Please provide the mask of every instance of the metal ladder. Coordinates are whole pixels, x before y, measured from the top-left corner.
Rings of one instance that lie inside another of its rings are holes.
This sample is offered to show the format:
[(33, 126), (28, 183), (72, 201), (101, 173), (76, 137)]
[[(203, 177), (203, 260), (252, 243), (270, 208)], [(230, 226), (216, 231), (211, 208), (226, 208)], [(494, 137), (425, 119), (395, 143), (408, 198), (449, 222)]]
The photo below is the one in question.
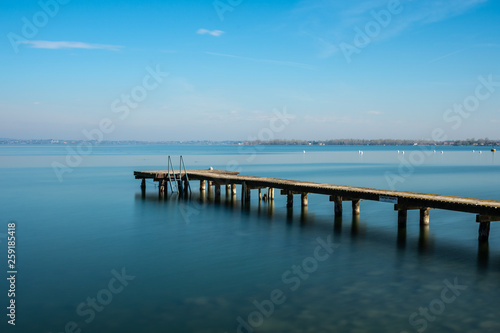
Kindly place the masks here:
[[(171, 191), (180, 194), (185, 190), (189, 192), (190, 196), (192, 193), (187, 172), (184, 161), (182, 156), (180, 156), (179, 178), (177, 178), (176, 173), (173, 167), (171, 156), (169, 154), (168, 159), (168, 167), (167, 176)], [(182, 181), (182, 170), (184, 170), (184, 174), (186, 179), (185, 183), (187, 186), (186, 190), (183, 188)], [(175, 186), (175, 191), (173, 190)]]
[(193, 194), (192, 193), (188, 176), (187, 172), (182, 155), (180, 157), (180, 166), (179, 170), (180, 174), (180, 179), (182, 179), (182, 170), (183, 168), (186, 180), (185, 184), (187, 185), (187, 190), (185, 187), (184, 190), (189, 191), (189, 195)]

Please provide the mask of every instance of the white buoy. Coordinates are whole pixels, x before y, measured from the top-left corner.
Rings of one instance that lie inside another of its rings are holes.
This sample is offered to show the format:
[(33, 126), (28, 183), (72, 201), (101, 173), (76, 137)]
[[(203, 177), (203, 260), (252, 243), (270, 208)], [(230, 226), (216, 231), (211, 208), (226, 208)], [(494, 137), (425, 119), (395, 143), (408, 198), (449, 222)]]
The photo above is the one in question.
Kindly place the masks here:
[(403, 152), (402, 150), (402, 154), (405, 154), (404, 150)]
[(441, 154), (444, 154), (444, 151), (441, 151)]
[(398, 150), (397, 152), (399, 155), (400, 151), (400, 150)]
[(479, 154), (482, 154), (482, 151), (479, 151)]
[(304, 155), (306, 152), (304, 149), (303, 151)]

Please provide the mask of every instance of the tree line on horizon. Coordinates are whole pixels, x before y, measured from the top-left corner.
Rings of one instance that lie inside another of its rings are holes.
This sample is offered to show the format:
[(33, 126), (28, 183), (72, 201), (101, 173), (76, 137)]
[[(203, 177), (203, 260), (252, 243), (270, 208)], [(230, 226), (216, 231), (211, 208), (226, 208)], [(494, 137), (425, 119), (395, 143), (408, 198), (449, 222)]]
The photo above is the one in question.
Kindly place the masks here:
[(65, 140), (43, 139), (16, 139), (0, 138), (0, 144), (49, 144), (75, 145), (81, 143), (90, 142), (96, 144), (127, 145), (150, 144), (202, 144), (211, 145), (216, 144), (237, 145), (318, 145), (359, 146), (364, 145), (381, 146), (385, 145), (390, 146), (414, 146), (412, 145), (426, 146), (500, 146), (500, 140), (492, 140), (488, 138), (480, 139), (473, 138), (462, 140), (451, 140), (443, 141), (421, 140), (397, 139), (340, 139), (318, 140), (277, 139), (269, 140), (249, 140), (245, 141), (237, 140), (214, 141), (210, 140), (174, 141), (152, 141), (130, 140), (104, 140), (100, 142), (85, 140)]
[(378, 145), (401, 146), (410, 146), (414, 145), (429, 146), (497, 146), (500, 140), (491, 140), (488, 138), (480, 139), (470, 138), (472, 139), (458, 140), (437, 141), (429, 140), (419, 140), (397, 139), (340, 139), (318, 140), (304, 140), (288, 139), (258, 140), (246, 141), (242, 144), (255, 145), (343, 145), (347, 146), (354, 145)]

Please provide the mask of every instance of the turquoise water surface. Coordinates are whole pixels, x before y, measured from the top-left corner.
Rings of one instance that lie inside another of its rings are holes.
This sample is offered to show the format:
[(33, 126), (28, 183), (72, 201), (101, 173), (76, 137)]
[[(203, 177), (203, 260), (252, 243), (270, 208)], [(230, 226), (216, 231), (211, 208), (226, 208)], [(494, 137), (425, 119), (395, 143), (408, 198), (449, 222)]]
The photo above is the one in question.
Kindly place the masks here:
[[(148, 180), (146, 195), (140, 194), (140, 181), (134, 179), (133, 170), (165, 170), (168, 154), (177, 162), (182, 154), (188, 169), (209, 168), (237, 170), (246, 175), (274, 177), (337, 184), (463, 196), (500, 200), (500, 158), (486, 148), (458, 147), (387, 147), (182, 145), (98, 146), (69, 166), (66, 159), (77, 149), (64, 146), (0, 146), (0, 252), (4, 260), (2, 276), (7, 272), (7, 223), (15, 220), (17, 269), (16, 294), (16, 327), (11, 327), (3, 313), (2, 332), (401, 332), (499, 332), (500, 226), (492, 222), (489, 246), (478, 246), (478, 227), (473, 214), (432, 210), (429, 230), (420, 230), (418, 212), (409, 211), (407, 233), (398, 235), (397, 215), (390, 203), (362, 201), (360, 218), (353, 218), (346, 202), (343, 219), (334, 220), (333, 207), (327, 196), (309, 195), (308, 212), (301, 212), (299, 199), (291, 211), (286, 209), (286, 199), (277, 192), (274, 204), (260, 203), (253, 192), (250, 208), (242, 207), (239, 199), (233, 202), (223, 196), (220, 204), (200, 199), (197, 182), (192, 182), (193, 194), (189, 200), (172, 196), (161, 201), (154, 183)], [(6, 313), (8, 283), (2, 277), (0, 300)], [(59, 179), (53, 167), (54, 163), (68, 167)]]

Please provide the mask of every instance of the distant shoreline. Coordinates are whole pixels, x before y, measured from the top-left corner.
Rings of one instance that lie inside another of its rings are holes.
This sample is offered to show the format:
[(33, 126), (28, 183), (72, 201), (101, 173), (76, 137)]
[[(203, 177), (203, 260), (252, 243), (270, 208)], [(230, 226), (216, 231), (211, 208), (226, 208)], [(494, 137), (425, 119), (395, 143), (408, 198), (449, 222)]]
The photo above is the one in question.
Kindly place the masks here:
[(483, 139), (450, 140), (444, 141), (416, 140), (378, 139), (367, 140), (361, 139), (343, 139), (321, 140), (281, 140), (259, 141), (261, 140), (247, 141), (230, 140), (224, 141), (211, 141), (207, 140), (193, 141), (149, 141), (127, 140), (106, 141), (72, 140), (40, 139), (23, 140), (13, 139), (0, 139), (0, 145), (76, 145), (81, 144), (104, 145), (162, 145), (166, 144), (177, 145), (285, 145), (308, 146), (483, 146), (488, 147), (500, 145), (500, 140), (493, 140), (487, 138)]

